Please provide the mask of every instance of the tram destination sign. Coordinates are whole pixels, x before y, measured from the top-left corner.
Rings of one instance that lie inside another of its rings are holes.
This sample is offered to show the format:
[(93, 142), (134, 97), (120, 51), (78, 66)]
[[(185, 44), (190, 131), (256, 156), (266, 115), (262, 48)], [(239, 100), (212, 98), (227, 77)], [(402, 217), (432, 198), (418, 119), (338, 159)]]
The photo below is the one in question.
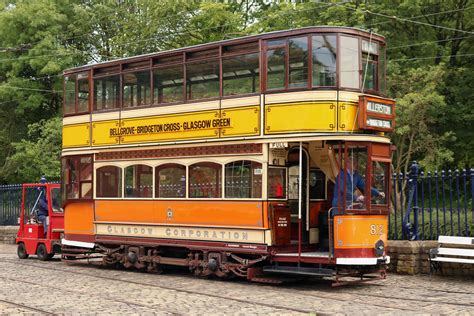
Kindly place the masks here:
[(380, 98), (374, 97), (364, 96), (360, 96), (359, 101), (359, 109), (360, 113), (359, 118), (359, 127), (362, 129), (386, 132), (390, 132), (393, 131), (395, 122), (395, 101), (391, 99)]

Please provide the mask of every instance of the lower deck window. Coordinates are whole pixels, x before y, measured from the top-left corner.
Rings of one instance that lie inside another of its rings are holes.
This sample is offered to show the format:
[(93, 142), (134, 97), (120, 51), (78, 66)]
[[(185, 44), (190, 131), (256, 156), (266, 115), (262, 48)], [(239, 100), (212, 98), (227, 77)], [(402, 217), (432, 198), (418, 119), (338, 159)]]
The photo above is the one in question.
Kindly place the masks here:
[(144, 165), (134, 165), (125, 168), (125, 197), (146, 198), (151, 198), (153, 190), (152, 189), (152, 167)]
[(105, 166), (97, 169), (96, 174), (97, 182), (97, 186), (96, 197), (110, 197), (115, 198), (122, 197), (122, 169), (118, 167), (112, 166)]
[(220, 198), (222, 189), (221, 190), (222, 169), (221, 165), (216, 163), (204, 162), (206, 163), (200, 163), (194, 164), (189, 167), (189, 198)]
[(182, 198), (186, 197), (186, 167), (182, 165), (176, 164), (167, 164), (156, 167), (155, 174), (155, 197), (166, 198)]
[(236, 161), (225, 165), (225, 198), (261, 198), (262, 194), (261, 190), (262, 182), (262, 166), (260, 163), (244, 160), (240, 161)]
[(268, 167), (268, 198), (273, 199), (286, 199), (287, 189), (286, 181), (287, 177), (286, 172), (287, 168)]

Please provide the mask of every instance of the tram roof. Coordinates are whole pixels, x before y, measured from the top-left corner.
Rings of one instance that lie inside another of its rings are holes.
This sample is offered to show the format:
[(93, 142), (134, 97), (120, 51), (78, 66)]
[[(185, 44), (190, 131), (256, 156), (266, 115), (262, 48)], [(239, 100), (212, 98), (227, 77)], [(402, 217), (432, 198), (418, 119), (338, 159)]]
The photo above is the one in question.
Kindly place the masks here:
[(187, 51), (191, 52), (215, 46), (230, 44), (240, 44), (254, 40), (267, 39), (313, 33), (341, 33), (366, 37), (371, 37), (373, 40), (385, 42), (385, 37), (379, 34), (358, 28), (353, 27), (333, 26), (311, 26), (309, 27), (299, 28), (295, 29), (274, 31), (255, 35), (250, 35), (242, 37), (206, 43), (163, 51), (121, 58), (97, 63), (89, 64), (64, 70), (64, 74), (67, 74), (85, 70), (104, 67), (111, 66), (123, 63), (125, 61), (130, 62), (134, 62), (149, 58)]

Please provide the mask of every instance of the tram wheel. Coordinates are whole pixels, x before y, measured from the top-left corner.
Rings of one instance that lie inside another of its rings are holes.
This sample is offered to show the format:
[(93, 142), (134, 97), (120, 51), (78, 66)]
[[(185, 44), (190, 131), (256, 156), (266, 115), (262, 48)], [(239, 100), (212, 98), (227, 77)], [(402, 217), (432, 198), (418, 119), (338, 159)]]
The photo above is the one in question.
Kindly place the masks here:
[(37, 256), (39, 260), (43, 261), (47, 261), (51, 259), (52, 258), (50, 254), (47, 253), (46, 246), (43, 244), (39, 244), (37, 250)]
[(26, 248), (24, 244), (25, 243), (19, 243), (17, 249), (17, 254), (20, 259), (26, 259), (30, 256), (29, 255), (26, 251)]

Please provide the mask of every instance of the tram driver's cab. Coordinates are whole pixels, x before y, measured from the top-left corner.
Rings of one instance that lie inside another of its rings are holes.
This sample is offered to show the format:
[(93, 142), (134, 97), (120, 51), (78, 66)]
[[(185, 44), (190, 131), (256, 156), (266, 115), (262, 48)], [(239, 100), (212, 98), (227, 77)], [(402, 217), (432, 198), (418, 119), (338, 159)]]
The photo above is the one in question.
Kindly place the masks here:
[[(287, 240), (293, 245), (301, 243), (304, 249), (328, 250), (346, 246), (353, 243), (352, 238), (358, 238), (366, 235), (370, 236), (360, 245), (369, 245), (373, 248), (373, 239), (381, 238), (386, 239), (386, 215), (388, 211), (389, 192), (388, 186), (390, 159), (390, 145), (386, 143), (338, 141), (312, 141), (297, 143), (288, 143), (270, 146), (269, 151), (270, 162), (268, 172), (268, 196), (270, 200), (285, 202), (289, 210), (291, 221), (286, 234), (290, 236)], [(367, 229), (365, 223), (370, 223)], [(366, 234), (360, 231), (368, 230)], [(370, 225), (377, 225), (375, 229)], [(371, 235), (371, 231), (377, 233)], [(348, 233), (352, 229), (353, 233)]]

